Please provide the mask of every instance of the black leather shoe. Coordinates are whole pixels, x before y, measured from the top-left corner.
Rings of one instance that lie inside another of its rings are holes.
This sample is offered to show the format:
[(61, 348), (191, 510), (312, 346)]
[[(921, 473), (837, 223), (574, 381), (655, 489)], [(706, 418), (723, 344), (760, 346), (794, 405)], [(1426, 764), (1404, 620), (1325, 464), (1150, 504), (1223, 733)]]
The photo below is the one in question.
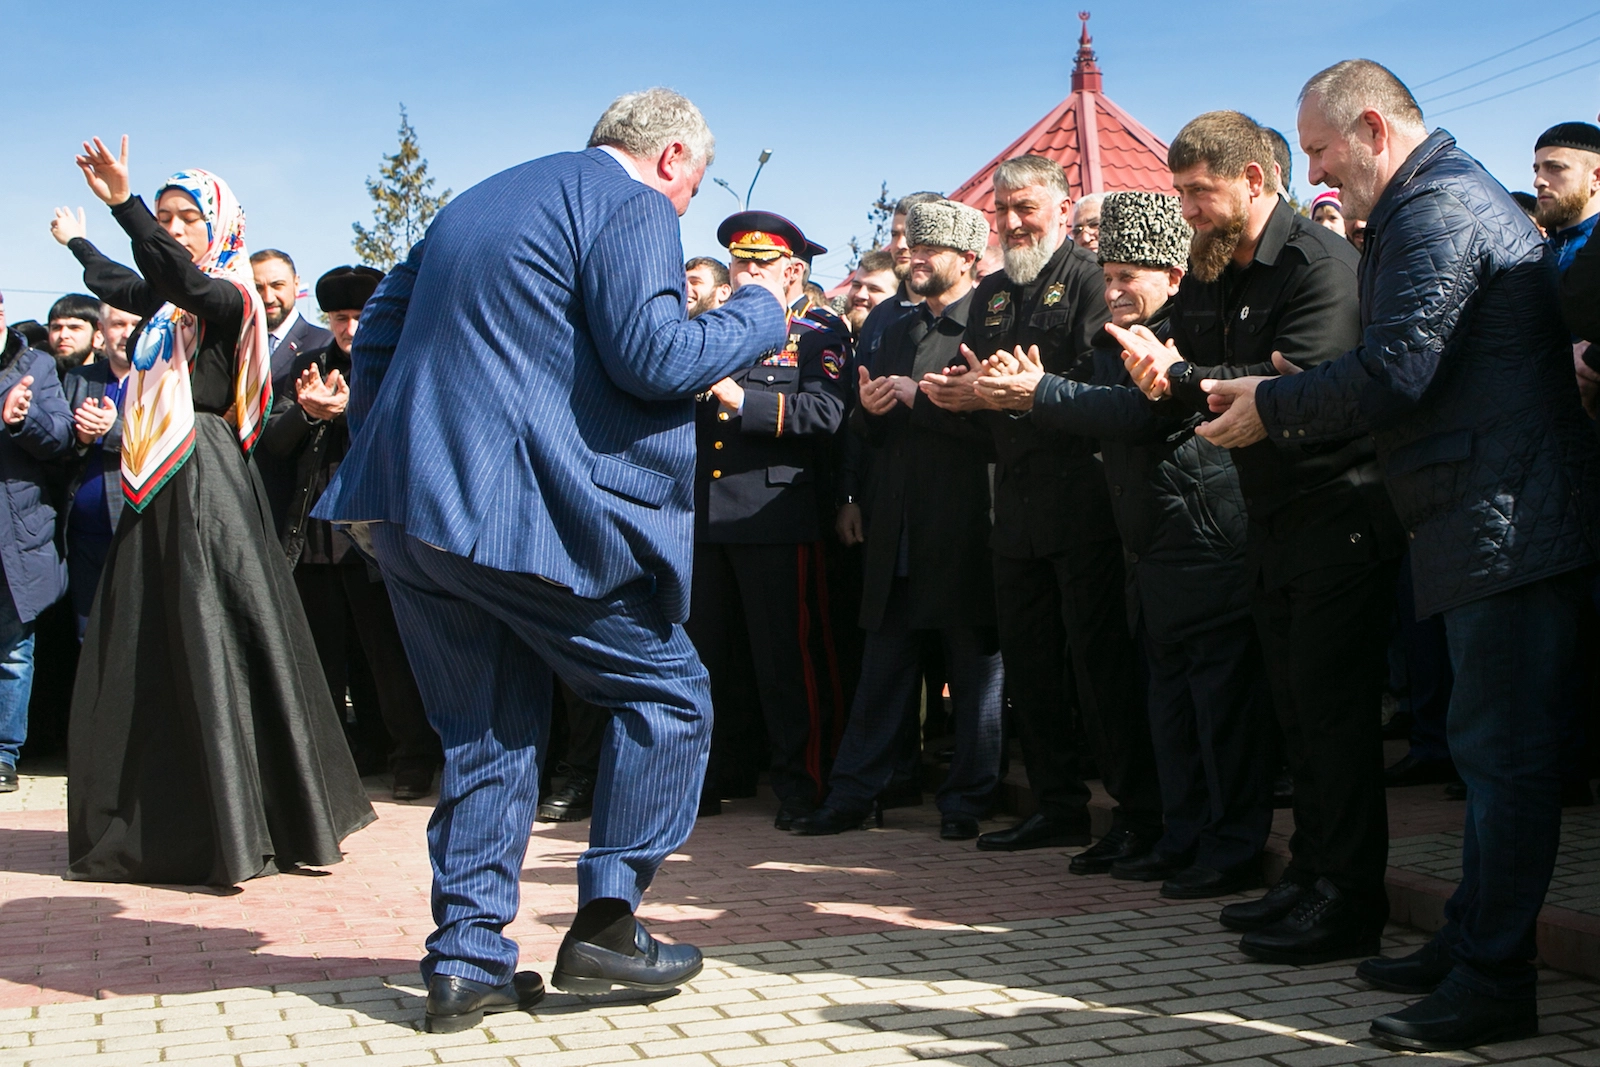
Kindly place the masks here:
[(408, 801), (426, 798), (433, 790), (434, 769), (432, 765), (396, 768), (391, 796), (397, 801)]
[(970, 840), (978, 837), (980, 832), (979, 821), (973, 816), (962, 814), (954, 814), (941, 817), (940, 838), (944, 840)]
[(835, 808), (825, 805), (816, 810), (795, 818), (790, 828), (796, 833), (803, 836), (824, 836), (833, 835), (856, 829), (864, 829), (870, 825), (883, 826), (882, 809), (875, 807), (865, 812)]
[(1052, 819), (1040, 813), (1035, 813), (1017, 825), (1007, 829), (985, 833), (977, 838), (977, 849), (985, 851), (1016, 851), (1049, 847), (1076, 847), (1088, 844), (1091, 839), (1087, 817), (1071, 821)]
[(486, 1013), (530, 1010), (545, 997), (544, 982), (536, 972), (516, 972), (512, 981), (498, 987), (465, 979), (457, 976), (435, 974), (429, 984), (423, 1030), (432, 1033), (454, 1033), (478, 1026)]
[(595, 781), (587, 776), (575, 773), (568, 776), (563, 786), (539, 804), (536, 820), (543, 822), (559, 822), (578, 821), (589, 817), (592, 813)]
[(1534, 1037), (1540, 1032), (1536, 1003), (1533, 998), (1512, 1001), (1492, 998), (1473, 993), (1457, 982), (1445, 982), (1437, 991), (1410, 1007), (1374, 1020), (1369, 1030), (1376, 1044), (1392, 1049), (1423, 1052), (1448, 1051)]
[(1313, 965), (1351, 957), (1376, 955), (1383, 923), (1373, 921), (1367, 909), (1361, 908), (1326, 878), (1319, 878), (1312, 888), (1286, 917), (1267, 927), (1246, 933), (1240, 940), (1239, 950), (1252, 958), (1267, 962), (1294, 965)]
[(793, 829), (793, 824), (800, 818), (810, 814), (816, 810), (816, 806), (808, 800), (797, 797), (790, 797), (781, 802), (774, 823), (776, 829), (786, 831)]
[(1155, 843), (1154, 837), (1123, 828), (1113, 828), (1096, 844), (1073, 857), (1068, 868), (1073, 875), (1089, 875), (1109, 872), (1114, 864), (1131, 860), (1150, 851)]
[(1356, 976), (1376, 988), (1406, 994), (1428, 994), (1436, 990), (1449, 974), (1453, 966), (1453, 958), (1449, 947), (1436, 937), (1413, 954), (1397, 958), (1378, 957), (1364, 961), (1356, 968)]
[(19, 788), (19, 779), (15, 768), (0, 764), (0, 793), (16, 792)]
[(1246, 932), (1265, 928), (1288, 916), (1308, 891), (1308, 887), (1288, 878), (1282, 878), (1259, 899), (1224, 906), (1219, 915), (1219, 923), (1227, 929), (1240, 932)]
[(1152, 849), (1140, 855), (1113, 862), (1108, 870), (1114, 878), (1143, 882), (1167, 880), (1192, 864), (1192, 853), (1172, 854)]
[(1453, 762), (1449, 758), (1433, 759), (1420, 759), (1409, 753), (1384, 771), (1384, 782), (1386, 787), (1406, 787), (1418, 785), (1446, 783), (1458, 779)]
[(572, 939), (570, 932), (560, 945), (551, 981), (562, 992), (587, 995), (607, 993), (617, 988), (666, 993), (697, 977), (704, 967), (701, 951), (691, 945), (668, 945), (653, 938), (636, 922), (634, 953), (630, 955)]
[(1260, 887), (1262, 875), (1260, 861), (1256, 858), (1223, 870), (1195, 865), (1174, 874), (1163, 883), (1160, 892), (1162, 897), (1170, 899), (1201, 899), (1227, 895)]

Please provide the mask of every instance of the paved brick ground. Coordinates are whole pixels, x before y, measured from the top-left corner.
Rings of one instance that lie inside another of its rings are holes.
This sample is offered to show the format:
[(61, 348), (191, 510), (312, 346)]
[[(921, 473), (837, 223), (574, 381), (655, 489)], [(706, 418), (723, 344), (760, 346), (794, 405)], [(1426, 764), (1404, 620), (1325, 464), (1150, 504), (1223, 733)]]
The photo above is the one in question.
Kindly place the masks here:
[[(266, 878), (230, 893), (63, 882), (64, 820), (60, 779), (33, 779), (0, 808), (0, 1065), (191, 1063), (242, 1067), (512, 1063), (527, 1067), (631, 1061), (724, 1067), (745, 1064), (873, 1065), (912, 1062), (1011, 1065), (1092, 1061), (1105, 1067), (1173, 1067), (1222, 1063), (1279, 1067), (1331, 1067), (1393, 1056), (1362, 1042), (1369, 1019), (1405, 1000), (1361, 987), (1344, 964), (1301, 971), (1246, 961), (1212, 919), (1217, 905), (1163, 902), (1151, 887), (1069, 876), (1062, 852), (995, 855), (937, 841), (932, 809), (891, 812), (889, 829), (821, 840), (777, 835), (765, 803), (741, 801), (720, 819), (704, 820), (682, 853), (666, 865), (643, 914), (657, 933), (706, 947), (708, 970), (679, 995), (653, 1001), (584, 1002), (554, 993), (536, 1013), (495, 1016), (485, 1028), (443, 1038), (416, 1031), (423, 1004), (414, 963), (428, 923), (422, 833), (429, 807), (378, 802), (380, 820), (348, 842), (348, 861), (324, 873)], [(1600, 1066), (1600, 985), (1546, 971), (1542, 982), (1543, 1035), (1535, 1040), (1440, 1059)], [(546, 972), (572, 903), (573, 867), (586, 827), (537, 827), (526, 864), (524, 910), (515, 930), (527, 965)], [(1402, 952), (1422, 935), (1394, 926), (1388, 945)]]

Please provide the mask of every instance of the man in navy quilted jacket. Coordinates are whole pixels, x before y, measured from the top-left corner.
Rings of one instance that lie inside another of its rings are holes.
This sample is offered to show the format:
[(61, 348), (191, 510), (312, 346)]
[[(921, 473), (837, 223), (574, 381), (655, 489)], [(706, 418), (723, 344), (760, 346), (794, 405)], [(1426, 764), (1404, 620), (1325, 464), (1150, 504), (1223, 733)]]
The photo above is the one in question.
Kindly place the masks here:
[(1425, 948), (1406, 958), (1368, 960), (1356, 972), (1376, 987), (1429, 996), (1372, 1024), (1373, 1038), (1390, 1047), (1436, 1052), (1536, 1034), (1535, 923), (1553, 871), (1560, 828), (1559, 757), (1569, 706), (1561, 686), (1575, 655), (1579, 611), (1594, 558), (1597, 453), (1571, 372), (1571, 349), (1558, 305), (1555, 256), (1510, 195), (1442, 129), (1429, 133), (1413, 96), (1392, 73), (1372, 61), (1352, 59), (1315, 75), (1302, 90), (1298, 132), (1310, 162), (1309, 180), (1339, 189), (1346, 214), (1368, 222), (1360, 278), (1362, 338), (1355, 350), (1300, 374), (1204, 383), (1219, 417), (1199, 432), (1230, 448), (1263, 439), (1309, 444), (1361, 430), (1372, 432), (1393, 502), (1409, 536), (1418, 617), (1443, 614), (1456, 681), (1447, 722), (1451, 753), (1468, 787), (1462, 881), (1446, 908), (1446, 925)]

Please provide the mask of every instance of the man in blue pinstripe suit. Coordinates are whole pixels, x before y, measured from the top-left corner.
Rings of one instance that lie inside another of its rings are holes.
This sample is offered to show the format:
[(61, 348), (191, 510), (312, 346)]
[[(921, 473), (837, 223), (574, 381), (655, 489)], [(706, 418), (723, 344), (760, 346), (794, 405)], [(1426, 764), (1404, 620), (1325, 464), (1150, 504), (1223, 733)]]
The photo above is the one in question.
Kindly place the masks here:
[(693, 395), (785, 345), (787, 320), (775, 285), (747, 284), (717, 310), (686, 319), (679, 221), (713, 155), (713, 139), (695, 105), (667, 89), (623, 95), (600, 117), (585, 152), (551, 155), (496, 174), (454, 199), (367, 304), (354, 346), (349, 420), (353, 445), (316, 514), (369, 532), (427, 708), (447, 754), (439, 801), (428, 829), (436, 929), (426, 942), (427, 1028), (444, 1033), (476, 1025), (485, 1011), (527, 1009), (544, 994), (538, 974), (517, 971), (518, 947), (501, 932), (517, 913), (520, 870), (538, 798), (537, 769), (549, 726), (553, 671), (586, 700), (615, 709), (602, 754), (588, 851), (578, 861), (580, 909), (558, 955), (552, 983), (570, 992), (671, 989), (700, 972), (699, 951), (653, 940), (632, 915), (660, 863), (685, 840), (693, 823), (708, 750), (711, 713), (706, 673), (684, 631), (692, 547)]

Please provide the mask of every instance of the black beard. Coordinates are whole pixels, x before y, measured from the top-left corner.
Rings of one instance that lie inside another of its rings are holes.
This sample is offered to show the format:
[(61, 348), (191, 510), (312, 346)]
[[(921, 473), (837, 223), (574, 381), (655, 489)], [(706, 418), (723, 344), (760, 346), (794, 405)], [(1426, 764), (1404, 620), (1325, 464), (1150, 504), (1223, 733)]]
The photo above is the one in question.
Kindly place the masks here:
[(908, 287), (912, 293), (925, 298), (940, 296), (946, 292), (954, 285), (955, 279), (944, 277), (935, 272), (930, 272), (928, 278), (920, 284), (913, 282), (908, 283)]
[(1236, 215), (1206, 231), (1196, 230), (1191, 242), (1190, 273), (1198, 282), (1207, 283), (1215, 281), (1228, 266), (1242, 239), (1248, 219), (1248, 210), (1241, 205)]
[(269, 308), (266, 313), (266, 319), (269, 331), (277, 329), (289, 316), (292, 312), (292, 308), (281, 310), (274, 319), (274, 313)]
[(1541, 202), (1536, 206), (1535, 215), (1537, 222), (1550, 234), (1570, 226), (1579, 221), (1590, 200), (1589, 195), (1580, 189), (1564, 197), (1557, 197), (1548, 203)]

